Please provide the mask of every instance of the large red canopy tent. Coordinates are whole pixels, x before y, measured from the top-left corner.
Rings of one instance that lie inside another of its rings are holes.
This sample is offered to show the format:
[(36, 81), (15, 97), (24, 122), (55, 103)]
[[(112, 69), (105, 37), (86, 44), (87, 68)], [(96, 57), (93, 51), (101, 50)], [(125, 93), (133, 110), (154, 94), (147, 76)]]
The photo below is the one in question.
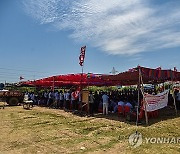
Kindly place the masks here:
[[(106, 80), (108, 80), (116, 82), (122, 85), (140, 85), (144, 83), (163, 83), (167, 81), (180, 81), (180, 72), (169, 70), (161, 70), (161, 68), (155, 69), (147, 68), (139, 66), (137, 68), (131, 69), (129, 71), (117, 74), (118, 75), (109, 75), (102, 77)], [(145, 110), (146, 124), (148, 124), (148, 120), (147, 111), (145, 106)], [(146, 103), (144, 95), (143, 89), (141, 89), (143, 94), (143, 98), (145, 105), (146, 106)], [(137, 107), (137, 116), (136, 125), (138, 122), (138, 118), (139, 112)], [(138, 103), (140, 103), (139, 95), (140, 91), (141, 90), (139, 88), (138, 97)], [(175, 105), (175, 100), (174, 98), (174, 103), (176, 112), (177, 114), (176, 103)], [(140, 88), (140, 86), (138, 87)]]
[(85, 73), (83, 74), (71, 74), (63, 75), (53, 76), (45, 78), (32, 81), (26, 81), (21, 83), (21, 85), (39, 86), (44, 87), (50, 87), (55, 86), (53, 87), (68, 86), (81, 86), (79, 85), (86, 86), (111, 86), (116, 84), (116, 82), (112, 82), (111, 80), (105, 80), (101, 77), (104, 75), (98, 74), (94, 74), (90, 73), (86, 74)]
[(143, 83), (149, 84), (154, 83), (162, 83), (168, 81), (180, 81), (180, 72), (169, 70), (154, 69), (137, 66), (139, 67), (135, 68), (129, 70), (125, 72), (120, 73), (116, 75), (106, 75), (89, 73), (87, 74), (80, 74), (82, 73), (76, 74), (58, 75), (32, 81), (26, 81), (21, 83), (21, 85), (41, 86), (44, 87), (50, 87), (55, 86), (53, 87), (68, 86), (74, 86), (78, 85), (87, 86), (103, 86), (124, 85), (137, 85), (139, 81), (139, 72), (141, 72)]
[(162, 83), (168, 81), (180, 81), (180, 72), (169, 70), (161, 70), (160, 68), (156, 69), (147, 68), (139, 66), (137, 68), (129, 69), (129, 71), (123, 72), (116, 75), (109, 75), (103, 76), (104, 81), (105, 80), (108, 80), (112, 82), (115, 82), (121, 85), (137, 85), (139, 81), (139, 73), (141, 73), (143, 81), (143, 83), (149, 84), (156, 83)]

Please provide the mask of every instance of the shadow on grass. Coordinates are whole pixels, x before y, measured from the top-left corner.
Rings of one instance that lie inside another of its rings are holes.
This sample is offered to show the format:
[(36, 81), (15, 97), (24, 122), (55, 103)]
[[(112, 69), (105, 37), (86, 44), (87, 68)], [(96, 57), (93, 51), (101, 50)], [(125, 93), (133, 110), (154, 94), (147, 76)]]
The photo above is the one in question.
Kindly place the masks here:
[[(169, 119), (174, 119), (180, 117), (180, 112), (179, 110), (177, 116), (175, 110), (173, 107), (169, 107), (169, 106), (163, 109), (159, 110), (159, 116), (156, 118), (148, 118), (148, 122), (149, 122), (147, 126), (146, 123), (145, 118), (143, 118), (140, 122), (139, 120), (138, 125), (140, 125), (144, 127), (148, 127), (149, 126), (159, 122), (168, 120)], [(88, 116), (92, 118), (90, 119), (89, 120), (91, 120), (95, 118), (102, 118), (110, 120), (124, 122), (128, 124), (133, 125), (135, 126), (136, 124), (136, 118), (132, 120), (128, 121), (123, 115), (120, 116), (116, 113), (109, 113), (108, 115), (104, 115), (101, 113), (96, 113), (92, 116)], [(77, 114), (74, 115), (81, 116), (81, 117), (83, 116), (87, 116), (87, 114), (85, 113), (80, 113), (82, 114), (77, 113)], [(87, 118), (86, 121), (88, 121), (88, 120)]]
[[(74, 124), (77, 123), (85, 122), (90, 121), (97, 118), (102, 119), (102, 118), (105, 119), (116, 121), (122, 122), (135, 126), (136, 124), (136, 117), (132, 119), (134, 120), (129, 121), (124, 117), (122, 115), (120, 116), (119, 117), (117, 113), (109, 113), (108, 115), (104, 115), (101, 113), (96, 113), (92, 116), (88, 116), (86, 112), (81, 112), (81, 114), (78, 110), (77, 112), (68, 112), (74, 114), (75, 116), (84, 117), (88, 117), (90, 118), (74, 121), (73, 122)], [(177, 116), (175, 110), (173, 107), (167, 106), (169, 107), (162, 108), (164, 109), (159, 110), (159, 116), (156, 118), (150, 118), (148, 119), (149, 123), (150, 124), (146, 125), (145, 118), (144, 118), (140, 121), (139, 121), (138, 125), (145, 127), (147, 127), (154, 124), (159, 122), (164, 121), (171, 119), (174, 119), (180, 117), (180, 112), (179, 110)], [(61, 116), (60, 115), (52, 114), (52, 116), (57, 117)], [(8, 106), (8, 105), (4, 108), (9, 107), (14, 107), (12, 106)], [(50, 113), (47, 113), (47, 115), (50, 115)], [(40, 112), (37, 114), (41, 114), (42, 113)], [(45, 114), (44, 111), (42, 114)], [(24, 110), (28, 110), (28, 109), (24, 109)], [(30, 110), (34, 110), (32, 109), (30, 109)], [(58, 108), (57, 110), (59, 110)], [(66, 110), (65, 112), (67, 112)], [(64, 116), (63, 118), (65, 118)]]

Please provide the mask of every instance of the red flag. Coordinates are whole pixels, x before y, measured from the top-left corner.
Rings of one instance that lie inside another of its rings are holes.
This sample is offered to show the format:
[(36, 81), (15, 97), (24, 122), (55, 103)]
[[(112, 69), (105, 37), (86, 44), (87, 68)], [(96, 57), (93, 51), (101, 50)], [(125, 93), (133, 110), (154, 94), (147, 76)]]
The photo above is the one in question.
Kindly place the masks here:
[(21, 75), (19, 79), (22, 80), (25, 78), (23, 77)]
[(79, 62), (80, 66), (83, 66), (84, 61), (85, 57), (86, 46), (82, 46), (84, 47), (81, 47), (81, 50), (79, 58)]

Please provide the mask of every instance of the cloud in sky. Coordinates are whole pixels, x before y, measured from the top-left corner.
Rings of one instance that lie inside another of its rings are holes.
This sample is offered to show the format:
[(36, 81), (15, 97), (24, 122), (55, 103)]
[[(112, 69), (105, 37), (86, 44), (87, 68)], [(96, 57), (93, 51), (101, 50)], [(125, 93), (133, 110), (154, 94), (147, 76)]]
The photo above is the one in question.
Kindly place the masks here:
[(129, 1), (121, 0), (75, 0), (77, 1), (69, 0), (24, 0), (24, 7), (26, 12), (31, 16), (37, 20), (42, 24), (51, 24), (59, 30), (72, 30), (70, 37), (83, 43), (90, 43), (92, 46), (97, 47), (106, 52), (110, 54), (120, 54), (131, 55), (143, 52), (151, 51), (155, 51), (160, 49), (178, 47), (180, 46), (180, 10), (180, 2), (176, 1), (177, 0), (156, 4), (152, 4), (152, 0), (127, 0)]

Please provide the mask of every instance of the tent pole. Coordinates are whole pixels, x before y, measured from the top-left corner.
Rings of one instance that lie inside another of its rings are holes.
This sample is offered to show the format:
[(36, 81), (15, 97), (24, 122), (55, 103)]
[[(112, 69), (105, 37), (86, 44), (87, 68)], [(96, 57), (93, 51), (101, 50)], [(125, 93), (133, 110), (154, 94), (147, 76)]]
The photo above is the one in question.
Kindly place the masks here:
[[(174, 103), (176, 115), (177, 117), (177, 110), (175, 97), (174, 90), (174, 80), (173, 80), (175, 76), (173, 77), (171, 76), (172, 85), (172, 89), (173, 95), (172, 93), (173, 97)], [(172, 73), (172, 70), (171, 71)]]
[(148, 125), (148, 121), (147, 108), (146, 109), (147, 102), (145, 100), (144, 93), (143, 96), (143, 101), (145, 104), (145, 115), (146, 121), (146, 125)]
[(175, 95), (174, 91), (175, 93), (174, 88), (174, 82), (172, 82), (172, 94), (173, 92), (172, 96), (173, 94), (173, 98), (175, 109), (176, 115), (177, 117), (177, 110), (175, 97)]
[(140, 71), (139, 75), (140, 74), (141, 83), (142, 85), (141, 89), (143, 96), (143, 101), (145, 104), (144, 108), (145, 106), (145, 115), (146, 121), (146, 125), (148, 125), (148, 121), (147, 108), (146, 109), (147, 102), (145, 101), (144, 92), (143, 80), (141, 70), (138, 71)]
[[(138, 88), (138, 98), (137, 107), (137, 111), (136, 109), (137, 113), (135, 114), (137, 114), (136, 121), (136, 126), (138, 126), (139, 116), (139, 111), (140, 97), (140, 68), (138, 68), (139, 75)], [(139, 67), (139, 66), (138, 65), (138, 67)], [(137, 133), (137, 130), (136, 131)]]

